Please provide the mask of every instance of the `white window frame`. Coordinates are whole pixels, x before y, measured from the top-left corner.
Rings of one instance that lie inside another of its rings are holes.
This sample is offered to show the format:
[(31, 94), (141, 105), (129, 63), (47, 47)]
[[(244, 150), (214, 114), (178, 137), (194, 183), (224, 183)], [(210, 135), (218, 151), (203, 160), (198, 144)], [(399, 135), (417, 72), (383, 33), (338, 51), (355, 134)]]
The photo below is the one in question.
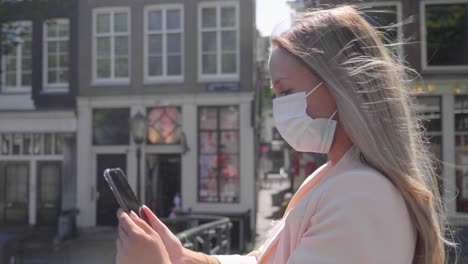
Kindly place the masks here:
[[(165, 5), (155, 5), (145, 6), (144, 13), (144, 83), (146, 84), (167, 82), (168, 83), (178, 83), (184, 81), (185, 51), (184, 30), (184, 9), (182, 4), (169, 4)], [(167, 75), (167, 34), (171, 33), (181, 33), (181, 75)], [(163, 74), (159, 76), (149, 76), (149, 45), (148, 47), (149, 35), (153, 33), (162, 35), (162, 58)], [(168, 10), (174, 10), (176, 9), (180, 11), (180, 29), (176, 30), (166, 30), (166, 15)], [(149, 11), (162, 11), (162, 31), (151, 31), (148, 29), (149, 21)]]
[[(373, 1), (373, 2), (362, 4), (358, 4), (355, 6), (362, 8), (370, 8), (394, 6), (396, 7), (397, 25), (396, 23), (397, 33), (397, 38), (398, 40), (402, 40), (404, 36), (403, 29), (403, 13), (402, 3), (399, 1), (378, 1), (380, 2)], [(403, 61), (405, 57), (404, 54), (404, 50), (402, 45), (398, 45), (398, 54), (399, 54), (398, 58), (402, 61)]]
[[(32, 91), (32, 86), (26, 86), (22, 85), (22, 73), (23, 71), (22, 66), (23, 44), (19, 43), (15, 48), (13, 52), (16, 52), (16, 80), (17, 86), (6, 86), (6, 56), (4, 55), (2, 56), (1, 65), (1, 75), (2, 80), (1, 87), (1, 93), (28, 93)], [(33, 82), (32, 78), (33, 64), (32, 60), (33, 56), (32, 54), (33, 32), (33, 25), (32, 21), (26, 20), (20, 21), (11, 21), (16, 25), (31, 25), (31, 82)]]
[(420, 29), (421, 35), (420, 39), (421, 47), (421, 62), (422, 70), (426, 72), (454, 72), (452, 71), (461, 72), (468, 72), (468, 64), (459, 66), (458, 65), (436, 66), (432, 66), (428, 65), (427, 60), (427, 42), (426, 35), (427, 37), (426, 24), (426, 5), (439, 4), (445, 5), (456, 4), (464, 4), (468, 5), (468, 2), (465, 0), (425, 0), (420, 2)]
[[(198, 5), (198, 82), (211, 82), (216, 81), (235, 82), (239, 81), (240, 63), (240, 13), (239, 2), (229, 1), (219, 1), (215, 2), (203, 2)], [(235, 27), (236, 31), (236, 73), (232, 74), (221, 74), (222, 66), (222, 59), (221, 40), (221, 36), (220, 32), (222, 31), (221, 22), (221, 13), (220, 11), (222, 7), (234, 7), (236, 10), (236, 23)], [(217, 32), (217, 74), (203, 74), (202, 48), (202, 34), (204, 31), (202, 28), (202, 12), (203, 8), (216, 8), (217, 24), (217, 28), (210, 29), (210, 31)]]
[[(131, 68), (131, 11), (129, 7), (104, 7), (93, 9), (92, 34), (92, 85), (126, 85), (130, 84)], [(111, 39), (111, 49), (110, 53), (111, 59), (111, 78), (97, 78), (97, 45), (96, 41), (98, 36), (97, 29), (97, 16), (100, 14), (110, 14), (110, 27), (112, 31), (111, 33), (99, 33), (100, 36), (109, 36)], [(128, 77), (121, 77), (117, 78), (113, 75), (115, 75), (115, 54), (114, 50), (115, 44), (115, 37), (119, 36), (128, 36)], [(114, 13), (125, 12), (127, 13), (127, 26), (128, 32), (124, 33), (115, 33), (113, 28), (114, 24)]]
[[(69, 57), (68, 62), (67, 68), (68, 74), (68, 82), (64, 83), (49, 83), (48, 76), (48, 40), (59, 41), (67, 41), (70, 46), (70, 35), (71, 31), (70, 24), (70, 19), (66, 18), (58, 18), (54, 19), (49, 19), (43, 23), (43, 65), (43, 92), (68, 92), (69, 88), (70, 76), (70, 48), (67, 55)], [(68, 23), (68, 37), (53, 37), (51, 38), (47, 36), (47, 22), (54, 21), (58, 23), (58, 24), (63, 23)]]

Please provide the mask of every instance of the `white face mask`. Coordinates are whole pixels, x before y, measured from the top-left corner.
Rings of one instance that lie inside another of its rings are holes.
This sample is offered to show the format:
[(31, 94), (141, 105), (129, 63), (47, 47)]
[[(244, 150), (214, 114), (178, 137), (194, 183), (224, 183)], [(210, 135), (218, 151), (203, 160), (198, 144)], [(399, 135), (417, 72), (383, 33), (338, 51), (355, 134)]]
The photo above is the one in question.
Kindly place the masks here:
[(328, 119), (324, 118), (318, 118), (314, 119), (308, 116), (306, 112), (307, 103), (306, 98), (322, 85), (323, 81), (308, 93), (302, 92), (273, 99), (273, 116), (275, 124), (279, 132), (289, 145), (297, 151), (302, 152), (328, 153), (334, 138), (337, 123), (333, 118), (336, 112)]

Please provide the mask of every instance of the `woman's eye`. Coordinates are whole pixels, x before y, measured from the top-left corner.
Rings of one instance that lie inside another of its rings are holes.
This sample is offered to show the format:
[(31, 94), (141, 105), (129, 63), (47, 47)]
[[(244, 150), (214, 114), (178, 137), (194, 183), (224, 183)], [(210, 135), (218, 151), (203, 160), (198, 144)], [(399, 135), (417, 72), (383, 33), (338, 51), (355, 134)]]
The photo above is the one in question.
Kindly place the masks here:
[(284, 90), (279, 93), (280, 96), (285, 96), (291, 94), (291, 90), (289, 88), (288, 90)]

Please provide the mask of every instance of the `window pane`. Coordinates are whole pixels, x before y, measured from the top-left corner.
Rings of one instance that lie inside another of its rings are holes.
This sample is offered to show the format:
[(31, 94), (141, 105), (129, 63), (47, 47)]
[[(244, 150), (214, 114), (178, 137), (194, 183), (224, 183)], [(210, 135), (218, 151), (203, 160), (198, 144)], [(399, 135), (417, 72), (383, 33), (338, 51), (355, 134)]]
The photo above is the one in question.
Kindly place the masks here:
[(177, 55), (175, 56), (168, 56), (167, 59), (167, 74), (170, 75), (181, 75), (181, 56)]
[(181, 49), (181, 34), (177, 33), (178, 34), (167, 34), (167, 51), (170, 53), (180, 53)]
[(58, 154), (62, 154), (63, 152), (64, 138), (63, 134), (56, 134), (55, 137), (55, 153)]
[(384, 42), (388, 44), (397, 42), (397, 26), (398, 22), (397, 13), (397, 7), (393, 5), (387, 6), (382, 6), (367, 8), (364, 11), (366, 16), (370, 17), (374, 21), (371, 21), (371, 25), (384, 35)]
[(108, 14), (98, 14), (97, 17), (97, 32), (100, 33), (106, 33), (110, 32), (110, 15)]
[(57, 67), (57, 56), (53, 55), (49, 55), (47, 58), (48, 62), (47, 60), (48, 67), (49, 69)]
[(468, 136), (464, 135), (462, 136), (456, 136), (456, 179), (457, 193), (460, 193), (457, 196), (457, 212), (468, 212)]
[(217, 109), (215, 108), (200, 108), (199, 111), (199, 123), (200, 129), (204, 130), (213, 129), (217, 129)]
[(17, 83), (16, 77), (16, 73), (14, 72), (12, 73), (6, 73), (6, 77), (5, 75), (6, 81), (6, 86), (13, 87), (15, 87)]
[(36, 134), (33, 134), (33, 154), (37, 155), (42, 153), (42, 137), (43, 135), (38, 133), (34, 133)]
[(449, 65), (468, 65), (468, 54), (466, 51), (466, 41), (468, 38), (468, 32), (466, 29), (468, 25), (468, 4), (431, 4), (426, 6), (426, 28), (427, 32), (426, 36), (428, 65), (438, 66)]
[(157, 108), (149, 109), (147, 114), (148, 118), (148, 135), (147, 140), (148, 144), (173, 144), (180, 143), (181, 135), (181, 116), (179, 108), (173, 107), (159, 107)]
[(221, 8), (221, 26), (224, 27), (234, 27), (236, 24), (236, 16), (235, 7), (225, 7)]
[(455, 111), (455, 131), (468, 131), (468, 96), (456, 96), (455, 99), (455, 107), (454, 105)]
[(221, 133), (221, 148), (222, 146), (224, 152), (226, 153), (237, 154), (238, 152), (238, 132), (236, 131), (225, 131)]
[(29, 56), (29, 58), (32, 54), (32, 49), (31, 42), (29, 41), (25, 42), (23, 42), (22, 45), (22, 52), (23, 56)]
[(59, 70), (58, 73), (58, 79), (59, 83), (68, 83), (68, 70)]
[(115, 32), (126, 32), (128, 31), (127, 18), (127, 13), (123, 12), (124, 13), (116, 13), (114, 17), (114, 28)]
[(110, 78), (111, 64), (110, 59), (104, 58), (106, 59), (98, 59), (97, 62), (97, 77), (100, 78)]
[(22, 81), (21, 79), (22, 85), (23, 86), (30, 87), (32, 83), (32, 78), (31, 73), (23, 73), (22, 76)]
[(431, 132), (438, 132), (442, 131), (441, 122), (441, 98), (437, 96), (419, 96), (417, 100), (416, 110), (421, 119), (423, 120), (426, 131)]
[(61, 60), (59, 62), (61, 63), (59, 64), (61, 68), (67, 68), (68, 66), (68, 55), (66, 54), (62, 55), (61, 54), (59, 59)]
[(162, 54), (162, 35), (158, 34), (154, 34), (149, 36), (149, 42), (148, 47), (149, 51), (149, 55), (158, 55)]
[(223, 31), (222, 34), (222, 50), (225, 51), (236, 51), (236, 45), (237, 47), (236, 38), (236, 31)]
[(160, 11), (150, 11), (148, 14), (148, 26), (149, 30), (161, 30), (162, 28), (162, 12)]
[(22, 70), (23, 72), (27, 71), (31, 71), (32, 65), (32, 59), (29, 57), (23, 57), (22, 60)]
[(57, 83), (58, 81), (57, 77), (57, 73), (54, 69), (53, 71), (48, 71), (48, 83)]
[(211, 131), (207, 132), (200, 132), (199, 138), (200, 142), (200, 153), (205, 154), (215, 154), (217, 153), (218, 141), (218, 133)]
[(203, 8), (202, 11), (202, 27), (206, 28), (209, 27), (216, 27), (217, 23), (216, 22), (216, 8)]
[(222, 57), (222, 73), (235, 73), (237, 72), (236, 68), (237, 64), (236, 59), (236, 54), (223, 54)]
[(110, 57), (111, 44), (110, 43), (110, 37), (98, 37), (97, 40), (97, 57), (103, 57), (105, 58)]
[(128, 61), (127, 57), (123, 57), (125, 58), (116, 58), (115, 61), (115, 77), (128, 77)]
[(58, 24), (58, 35), (61, 37), (68, 37), (69, 33), (69, 24), (67, 20), (66, 22), (62, 22)]
[[(219, 202), (228, 203), (235, 203), (239, 202), (240, 187), (239, 183), (239, 179), (237, 176), (233, 177), (224, 177), (220, 179), (221, 183), (220, 185), (221, 187), (221, 201)], [(234, 165), (233, 167), (232, 165), (228, 167), (234, 169)]]
[(127, 56), (128, 54), (128, 37), (124, 36), (125, 37), (116, 37), (115, 40), (115, 55), (118, 56)]
[(148, 70), (148, 74), (151, 76), (161, 76), (162, 74), (162, 56), (150, 56), (148, 60), (149, 65)]
[(57, 41), (49, 41), (47, 44), (47, 52), (50, 54), (56, 54), (57, 52)]
[(220, 123), (221, 121), (220, 128), (223, 129), (239, 129), (239, 112), (238, 108), (234, 106), (229, 106), (231, 107), (222, 107), (220, 110)]
[(44, 134), (44, 154), (52, 154), (53, 145), (52, 144), (52, 135), (48, 133)]
[(13, 87), (17, 85), (16, 75), (15, 71), (14, 73), (7, 73), (6, 76), (6, 86), (8, 86)]
[(202, 43), (203, 51), (206, 52), (212, 52), (217, 50), (217, 33), (215, 32), (204, 32), (202, 36)]
[(129, 144), (130, 133), (129, 124), (130, 113), (129, 109), (125, 108), (117, 108), (113, 109), (95, 109), (93, 112), (93, 145), (125, 145)]
[(52, 21), (47, 21), (46, 23), (47, 33), (47, 37), (56, 37), (57, 35), (57, 25), (56, 21)]
[(166, 15), (166, 20), (167, 20), (166, 24), (166, 28), (172, 30), (181, 28), (180, 21), (180, 10), (167, 10)]
[(1, 152), (3, 155), (7, 155), (11, 154), (11, 143), (12, 143), (11, 139), (11, 135), (9, 134), (1, 134)]
[(203, 55), (203, 73), (206, 74), (216, 74), (217, 70), (217, 56), (215, 55)]
[(67, 41), (62, 41), (58, 43), (59, 47), (59, 51), (62, 53), (68, 53), (68, 48), (69, 42)]
[(31, 152), (32, 148), (31, 135), (29, 134), (25, 134), (23, 137), (23, 154), (28, 155), (30, 155), (32, 151)]
[(21, 154), (22, 136), (21, 134), (13, 134), (12, 149), (12, 153), (13, 155), (17, 155)]

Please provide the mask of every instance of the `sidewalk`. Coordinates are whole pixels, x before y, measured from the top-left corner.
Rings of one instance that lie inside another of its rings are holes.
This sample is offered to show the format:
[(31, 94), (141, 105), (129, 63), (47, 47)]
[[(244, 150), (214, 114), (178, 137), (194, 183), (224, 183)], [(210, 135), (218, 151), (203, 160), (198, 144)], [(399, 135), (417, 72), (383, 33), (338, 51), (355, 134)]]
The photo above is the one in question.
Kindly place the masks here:
[(54, 248), (52, 243), (48, 241), (41, 241), (36, 244), (34, 241), (30, 241), (25, 249), (24, 262), (26, 264), (80, 264), (84, 263), (89, 264), (108, 264), (115, 263), (115, 241), (117, 237), (117, 232), (116, 228), (110, 227), (97, 227), (81, 230), (79, 236), (75, 239), (63, 242), (58, 248)]
[(283, 196), (288, 191), (290, 187), (290, 183), (287, 178), (283, 179), (277, 175), (271, 174), (265, 182), (259, 181), (258, 185), (260, 188), (258, 194), (257, 217), (256, 230), (255, 247), (259, 247), (267, 238), (267, 234), (270, 227), (273, 221), (277, 220), (281, 217), (280, 212), (280, 206), (283, 200)]

